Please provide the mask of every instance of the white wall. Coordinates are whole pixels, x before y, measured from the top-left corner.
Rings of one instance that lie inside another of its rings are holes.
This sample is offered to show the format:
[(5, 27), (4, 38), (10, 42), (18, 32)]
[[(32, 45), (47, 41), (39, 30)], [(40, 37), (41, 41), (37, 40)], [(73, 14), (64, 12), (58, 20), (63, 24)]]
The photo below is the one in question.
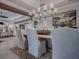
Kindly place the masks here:
[(35, 21), (38, 21), (38, 24), (36, 28), (38, 30), (50, 30), (52, 27), (52, 17), (48, 17), (46, 18), (47, 19), (43, 18), (39, 20), (40, 19), (33, 19), (33, 23)]
[(79, 27), (79, 2), (75, 3), (61, 7), (58, 8), (58, 13), (68, 11), (73, 10), (77, 10), (76, 19), (76, 26)]
[(51, 28), (52, 26), (52, 17), (49, 17), (45, 20), (47, 21), (47, 25), (50, 27), (47, 28)]

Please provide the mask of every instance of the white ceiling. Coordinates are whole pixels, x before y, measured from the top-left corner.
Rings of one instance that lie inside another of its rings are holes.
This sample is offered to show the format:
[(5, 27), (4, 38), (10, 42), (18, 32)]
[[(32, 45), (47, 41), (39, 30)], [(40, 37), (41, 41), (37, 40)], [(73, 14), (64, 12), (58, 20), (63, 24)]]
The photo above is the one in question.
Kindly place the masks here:
[(26, 16), (19, 14), (11, 12), (6, 10), (0, 9), (0, 12), (4, 13), (2, 14), (9, 17), (5, 19), (8, 21), (13, 21), (17, 19), (27, 17), (26, 19), (28, 19), (28, 16)]
[[(25, 11), (31, 11), (36, 8), (39, 7), (40, 4), (40, 0), (0, 0), (1, 2), (12, 6)], [(48, 4), (53, 3), (55, 4), (55, 7), (60, 7), (71, 3), (78, 2), (79, 0), (45, 0), (46, 5), (50, 5)], [(43, 0), (41, 0), (42, 3)]]
[[(39, 7), (40, 1), (40, 0), (0, 0), (0, 2), (1, 2), (14, 7), (27, 12), (31, 11), (36, 8)], [(79, 2), (79, 0), (45, 0), (45, 2), (48, 6), (50, 3), (54, 3), (55, 5), (55, 7), (62, 7), (62, 6), (70, 4), (75, 2)], [(13, 20), (24, 17), (23, 15), (18, 14), (7, 11), (0, 9), (1, 12), (2, 10), (5, 14), (6, 15), (9, 17), (8, 20)], [(44, 0), (41, 0), (42, 1)], [(27, 16), (27, 18), (28, 18), (28, 17)]]

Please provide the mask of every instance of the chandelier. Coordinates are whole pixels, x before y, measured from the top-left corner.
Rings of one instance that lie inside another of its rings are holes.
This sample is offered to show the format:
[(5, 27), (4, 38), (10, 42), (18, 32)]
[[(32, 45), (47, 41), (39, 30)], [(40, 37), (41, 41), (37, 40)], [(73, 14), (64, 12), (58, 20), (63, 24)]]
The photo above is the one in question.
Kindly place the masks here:
[(34, 18), (36, 18), (40, 19), (41, 18), (45, 18), (53, 15), (57, 12), (57, 8), (54, 8), (54, 4), (52, 3), (51, 2), (49, 6), (47, 6), (45, 2), (47, 1), (45, 0), (40, 0), (40, 6), (39, 7), (32, 11), (33, 12), (29, 14), (32, 14)]

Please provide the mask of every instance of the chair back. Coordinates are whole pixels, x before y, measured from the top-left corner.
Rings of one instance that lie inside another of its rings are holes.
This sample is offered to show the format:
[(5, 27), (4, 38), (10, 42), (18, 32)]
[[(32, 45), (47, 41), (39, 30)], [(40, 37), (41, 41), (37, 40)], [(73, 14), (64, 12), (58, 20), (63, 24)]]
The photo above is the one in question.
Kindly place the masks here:
[(17, 29), (16, 32), (17, 35), (16, 35), (18, 43), (18, 47), (23, 49), (23, 40), (21, 32), (21, 30)]
[[(71, 29), (71, 28), (57, 28), (57, 29), (52, 30), (52, 47), (53, 47), (52, 53), (53, 53), (52, 56), (53, 56), (52, 59), (79, 59), (79, 52), (78, 52), (79, 51), (79, 38), (78, 38), (79, 36), (78, 36), (78, 32), (75, 29)], [(77, 37), (78, 36), (78, 37)]]
[(37, 33), (35, 29), (32, 29), (28, 28), (26, 32), (27, 32), (28, 44), (29, 53), (30, 53), (35, 56), (39, 54), (38, 53), (37, 50), (40, 48), (38, 48), (40, 44), (40, 43), (38, 39)]

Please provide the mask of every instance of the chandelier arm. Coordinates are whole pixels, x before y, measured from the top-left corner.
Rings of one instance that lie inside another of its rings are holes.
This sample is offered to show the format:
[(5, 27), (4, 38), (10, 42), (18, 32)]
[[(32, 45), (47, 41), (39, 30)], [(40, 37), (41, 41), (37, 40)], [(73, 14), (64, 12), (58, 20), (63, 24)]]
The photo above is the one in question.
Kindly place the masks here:
[(47, 18), (49, 16), (53, 16), (51, 15), (55, 14), (54, 9), (55, 11), (54, 6), (53, 2), (52, 4), (51, 2), (50, 7), (47, 8), (46, 2), (48, 1), (45, 0), (40, 0), (39, 8), (37, 8), (37, 12), (34, 14), (34, 18), (36, 14), (36, 18), (42, 18), (46, 17)]

